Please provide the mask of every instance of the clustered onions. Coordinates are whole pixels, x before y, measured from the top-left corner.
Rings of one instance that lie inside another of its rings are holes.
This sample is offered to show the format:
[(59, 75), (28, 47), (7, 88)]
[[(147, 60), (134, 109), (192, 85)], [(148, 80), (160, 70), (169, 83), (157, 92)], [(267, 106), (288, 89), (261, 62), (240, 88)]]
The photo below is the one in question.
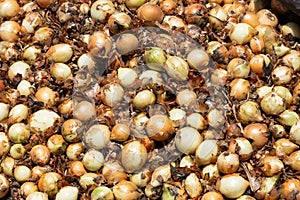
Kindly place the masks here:
[(299, 12), (290, 15), (298, 6), (285, 5), (285, 0), (260, 1), (212, 0), (203, 1), (187, 0), (183, 1), (171, 0), (150, 1), (144, 0), (123, 0), (66, 1), (42, 0), (30, 1), (0, 0), (0, 200), (13, 198), (30, 200), (123, 199), (195, 199), (210, 200), (235, 199), (239, 200), (266, 199), (300, 199), (300, 183), (296, 175), (300, 168), (300, 121), (299, 117), (300, 87), (299, 75), (300, 65), (299, 41), (300, 37), (300, 27), (296, 18)]

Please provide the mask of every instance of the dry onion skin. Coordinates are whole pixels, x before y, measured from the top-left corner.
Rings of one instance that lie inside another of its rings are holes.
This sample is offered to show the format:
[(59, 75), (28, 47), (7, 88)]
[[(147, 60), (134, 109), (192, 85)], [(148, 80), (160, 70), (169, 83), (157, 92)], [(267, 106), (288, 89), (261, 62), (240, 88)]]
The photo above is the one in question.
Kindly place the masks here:
[(162, 0), (158, 1), (138, 0), (115, 1), (111, 0), (73, 1), (41, 0), (32, 1), (0, 0), (0, 199), (55, 200), (98, 199), (200, 199), (204, 200), (243, 199), (299, 199), (300, 183), (298, 175), (300, 168), (300, 122), (299, 118), (300, 94), (300, 35), (299, 14), (288, 10), (294, 6), (285, 6), (285, 0), (256, 1), (216, 0), (197, 1), (193, 0)]

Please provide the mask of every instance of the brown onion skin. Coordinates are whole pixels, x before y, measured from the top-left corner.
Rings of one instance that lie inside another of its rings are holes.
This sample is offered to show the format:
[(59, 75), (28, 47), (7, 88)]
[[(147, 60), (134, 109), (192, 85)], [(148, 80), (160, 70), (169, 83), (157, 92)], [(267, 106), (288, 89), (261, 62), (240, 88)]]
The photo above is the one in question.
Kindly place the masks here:
[(258, 149), (259, 149), (265, 146), (268, 142), (269, 130), (266, 124), (260, 123), (254, 123), (246, 126), (244, 130), (244, 136), (249, 139), (253, 140), (252, 145)]

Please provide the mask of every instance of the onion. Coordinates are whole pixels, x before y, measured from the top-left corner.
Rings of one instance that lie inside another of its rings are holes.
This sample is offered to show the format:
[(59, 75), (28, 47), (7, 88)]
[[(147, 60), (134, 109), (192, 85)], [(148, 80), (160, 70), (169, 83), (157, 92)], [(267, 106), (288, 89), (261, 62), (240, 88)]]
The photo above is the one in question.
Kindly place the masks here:
[(54, 129), (55, 125), (58, 121), (60, 118), (60, 116), (56, 113), (52, 111), (44, 109), (42, 109), (32, 114), (29, 119), (29, 124), (30, 130), (34, 133), (40, 134), (43, 133), (48, 133), (53, 134)]
[(129, 199), (134, 200), (138, 199), (141, 195), (137, 190), (137, 186), (131, 182), (129, 181), (123, 180), (121, 181), (113, 187), (113, 193), (116, 199), (117, 200)]
[(0, 132), (0, 155), (1, 157), (7, 154), (10, 148), (9, 140), (7, 136), (4, 132)]
[(133, 141), (129, 143), (128, 143), (123, 147), (121, 155), (122, 163), (122, 164), (127, 171), (133, 173), (131, 172), (135, 172), (143, 167), (144, 164), (146, 163), (148, 155), (147, 154), (147, 150), (146, 148), (141, 142), (137, 141)]
[(196, 129), (189, 127), (185, 127), (180, 129), (179, 129), (175, 137), (175, 142), (177, 149), (181, 152), (185, 154), (194, 154), (194, 153), (199, 145), (203, 140), (202, 136), (199, 133)]
[(30, 194), (34, 192), (37, 192), (38, 190), (38, 189), (37, 185), (33, 182), (25, 182), (21, 185), (20, 190), (21, 188), (21, 194), (22, 194), (26, 197)]
[(188, 194), (191, 198), (194, 198), (198, 196), (202, 193), (202, 186), (199, 179), (195, 173), (190, 173), (192, 174), (189, 174), (186, 178), (184, 182), (185, 189)]
[(51, 198), (55, 197), (59, 189), (58, 186), (58, 182), (63, 179), (62, 178), (60, 174), (53, 172), (48, 172), (50, 173), (43, 174), (41, 178), (39, 179), (38, 184), (39, 191), (47, 193), (49, 196)]
[(4, 119), (8, 117), (9, 111), (9, 106), (10, 105), (6, 104), (0, 102), (0, 122)]
[(236, 172), (238, 170), (240, 162), (239, 161), (239, 156), (237, 154), (228, 152), (226, 151), (227, 152), (222, 152), (218, 157), (217, 162), (217, 166), (219, 171), (225, 174), (230, 174)]
[(291, 179), (287, 179), (281, 186), (281, 196), (279, 196), (283, 199), (290, 200), (299, 199), (300, 189), (300, 181), (298, 179), (294, 178), (289, 178)]
[(2, 174), (0, 174), (0, 198), (2, 198), (8, 193), (10, 189), (10, 185), (9, 182), (6, 177)]
[(26, 199), (27, 200), (48, 200), (48, 196), (47, 194), (42, 192), (36, 192), (38, 191), (34, 192), (28, 195)]
[(217, 192), (209, 192), (205, 193), (202, 197), (201, 200), (224, 200), (223, 196), (221, 194)]
[(199, 146), (196, 151), (195, 153), (196, 159), (197, 164), (201, 165), (205, 165), (216, 162), (217, 158), (218, 148), (217, 140), (204, 140)]
[(95, 181), (98, 176), (96, 173), (87, 173), (83, 174), (81, 177), (80, 175), (79, 183), (81, 187), (84, 191), (88, 189), (90, 187), (97, 184), (96, 183)]
[(140, 172), (132, 175), (130, 178), (130, 181), (136, 185), (140, 188), (144, 188), (151, 179), (151, 172), (148, 170), (144, 170)]
[(247, 101), (243, 103), (242, 103), (238, 111), (238, 116), (242, 123), (245, 124), (249, 123), (250, 122), (259, 122), (263, 120), (259, 106), (256, 102), (251, 101)]
[(14, 178), (17, 180), (15, 181), (22, 182), (29, 180), (29, 179), (31, 176), (31, 170), (26, 166), (23, 165), (15, 167), (14, 172)]
[(57, 194), (56, 195), (55, 200), (77, 200), (79, 191), (78, 192), (78, 188), (73, 186), (66, 186), (62, 188), (61, 188)]
[(160, 186), (170, 178), (171, 178), (171, 170), (170, 165), (162, 165), (164, 166), (157, 167), (152, 174), (150, 185), (154, 187)]
[(86, 133), (84, 133), (83, 138), (85, 143), (88, 147), (93, 148), (97, 150), (99, 150), (105, 147), (110, 141), (110, 131), (108, 127), (108, 126), (100, 124), (98, 125), (94, 125), (90, 127)]
[(246, 126), (243, 133), (246, 138), (253, 140), (253, 144), (256, 148), (260, 148), (264, 147), (267, 143), (268, 142), (269, 130), (266, 124), (257, 123), (253, 123)]
[(89, 150), (84, 156), (82, 162), (86, 169), (90, 171), (96, 171), (100, 169), (103, 166), (104, 162), (104, 158), (101, 152), (94, 150)]
[(171, 134), (175, 133), (174, 132), (174, 129), (172, 121), (166, 116), (164, 115), (154, 115), (149, 119), (147, 123), (146, 128), (147, 133), (150, 138), (156, 141), (163, 141), (169, 138)]
[(278, 157), (274, 156), (264, 156), (266, 157), (262, 158), (261, 162), (263, 165), (262, 170), (266, 176), (273, 176), (278, 173), (284, 168), (284, 164), (283, 163)]
[(299, 148), (299, 146), (295, 144), (288, 139), (284, 138), (282, 138), (275, 141), (274, 146), (274, 147), (276, 150), (276, 155), (280, 157), (282, 157), (290, 154), (295, 151), (295, 150)]
[(97, 200), (101, 199), (110, 200), (114, 200), (114, 196), (112, 190), (105, 186), (100, 186), (98, 187), (97, 187), (92, 191), (91, 196), (91, 200)]
[(249, 182), (247, 181), (242, 177), (238, 174), (229, 174), (231, 175), (226, 175), (222, 177), (218, 185), (217, 186), (219, 190), (225, 197), (230, 198), (237, 198), (244, 194), (249, 185)]

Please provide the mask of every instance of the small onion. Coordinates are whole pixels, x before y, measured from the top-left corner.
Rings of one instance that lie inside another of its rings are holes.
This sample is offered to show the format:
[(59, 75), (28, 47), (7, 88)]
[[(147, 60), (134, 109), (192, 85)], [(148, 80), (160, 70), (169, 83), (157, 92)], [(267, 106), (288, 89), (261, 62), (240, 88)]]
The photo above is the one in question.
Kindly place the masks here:
[(167, 57), (166, 59), (165, 52), (164, 53), (163, 49), (157, 47), (153, 47), (149, 50), (146, 50), (144, 55), (145, 61), (148, 67), (153, 70), (159, 71), (163, 71), (163, 65), (166, 61)]
[(180, 129), (179, 129), (175, 137), (175, 144), (178, 150), (183, 153), (186, 154), (193, 154), (196, 150), (197, 148), (203, 140), (202, 136), (200, 134), (196, 129), (189, 127), (185, 127)]
[(90, 171), (96, 171), (100, 169), (103, 166), (104, 162), (104, 158), (101, 152), (92, 149), (85, 153), (85, 155), (83, 157), (82, 161), (85, 168)]
[(282, 85), (290, 83), (291, 79), (292, 81), (293, 70), (289, 67), (283, 66), (279, 65), (281, 66), (278, 66), (273, 70), (271, 74), (272, 80), (275, 85)]
[(290, 200), (299, 199), (300, 187), (300, 181), (298, 179), (294, 178), (288, 178), (281, 186), (281, 196), (279, 196), (283, 199)]
[(71, 70), (69, 66), (63, 63), (56, 63), (52, 65), (50, 69), (51, 74), (58, 80), (64, 81), (68, 79), (71, 75), (72, 74)]
[(94, 125), (89, 128), (87, 132), (83, 134), (85, 144), (89, 147), (94, 149), (99, 150), (105, 147), (110, 141), (110, 132), (109, 127), (105, 125), (100, 124), (98, 125)]
[(77, 200), (79, 191), (77, 187), (71, 186), (64, 186), (64, 187), (60, 189), (58, 193), (56, 195), (55, 200)]
[(289, 110), (286, 110), (280, 114), (279, 117), (278, 122), (279, 122), (284, 125), (289, 126), (293, 126), (299, 119), (299, 117), (297, 113), (293, 111)]
[(81, 121), (80, 121), (76, 119), (67, 119), (62, 125), (62, 129), (61, 133), (63, 137), (66, 141), (71, 143), (78, 142), (80, 139), (80, 134), (79, 129), (82, 125)]
[(169, 111), (169, 117), (170, 119), (173, 123), (174, 127), (177, 127), (184, 123), (184, 121), (186, 117), (186, 112), (184, 110), (176, 108), (173, 108), (173, 109)]
[(44, 145), (36, 145), (31, 149), (30, 153), (30, 157), (31, 159), (35, 164), (42, 165), (42, 166), (48, 163), (50, 159), (50, 152), (48, 148)]
[(202, 178), (205, 180), (211, 181), (209, 180), (215, 180), (215, 179), (220, 177), (220, 174), (218, 168), (216, 164), (208, 164), (210, 165), (205, 165), (202, 170), (201, 173)]
[(261, 113), (259, 106), (256, 102), (252, 101), (247, 101), (243, 103), (242, 103), (238, 111), (238, 116), (240, 120), (243, 124), (246, 124), (250, 122), (259, 122), (263, 120), (263, 116), (262, 118)]
[(41, 178), (39, 179), (38, 184), (39, 191), (47, 193), (49, 196), (51, 198), (55, 197), (59, 189), (58, 186), (58, 182), (63, 179), (62, 178), (60, 174), (53, 172), (50, 172), (43, 174)]
[(27, 200), (48, 200), (48, 195), (46, 193), (35, 191), (37, 192), (34, 192), (28, 195), (26, 199)]
[(188, 77), (189, 67), (187, 62), (181, 58), (176, 56), (169, 56), (166, 61), (165, 65), (165, 69), (168, 75), (172, 78), (178, 81), (183, 81), (187, 79)]
[(194, 198), (198, 196), (202, 193), (202, 186), (199, 179), (195, 173), (190, 173), (192, 174), (189, 174), (186, 178), (184, 182), (185, 189), (188, 194), (191, 198)]
[(26, 166), (23, 165), (15, 167), (14, 172), (14, 178), (17, 180), (15, 181), (22, 182), (27, 181), (31, 176), (31, 170)]
[(286, 106), (286, 104), (284, 101), (278, 94), (274, 92), (269, 92), (271, 93), (266, 94), (262, 99), (260, 103), (262, 109), (266, 114), (271, 115), (278, 115), (285, 110)]
[(247, 95), (250, 93), (250, 85), (249, 81), (244, 79), (238, 78), (236, 79), (235, 79), (228, 85), (231, 87), (230, 96), (234, 97), (235, 99), (240, 100), (246, 99)]
[(140, 188), (144, 188), (151, 179), (151, 172), (148, 170), (144, 170), (138, 173), (133, 174), (130, 178), (131, 183), (132, 182)]
[(37, 185), (33, 182), (24, 182), (21, 186), (20, 188), (21, 194), (25, 196), (26, 197), (31, 194), (31, 193), (39, 191), (38, 190), (38, 189)]
[(155, 103), (156, 99), (155, 95), (152, 91), (148, 90), (143, 90), (139, 92), (138, 92), (134, 98), (133, 101), (133, 106), (141, 110), (142, 110), (148, 107), (146, 106), (153, 105)]
[(81, 101), (81, 102), (75, 105), (73, 113), (74, 117), (75, 118), (81, 121), (86, 121), (90, 119), (95, 116), (95, 107), (91, 102), (85, 101)]
[(131, 17), (127, 14), (123, 12), (118, 12), (120, 13), (115, 13), (110, 16), (107, 23), (110, 31), (111, 32), (114, 34), (116, 34), (120, 32), (124, 31), (130, 28), (131, 26)]
[(171, 178), (171, 170), (170, 165), (165, 165), (161, 166), (155, 169), (153, 173), (152, 174), (150, 185), (154, 187), (160, 186), (170, 178)]
[(101, 199), (110, 200), (114, 200), (114, 196), (113, 193), (110, 188), (109, 188), (105, 186), (100, 186), (96, 187), (92, 192), (91, 195), (91, 200), (97, 200)]
[(32, 88), (33, 88), (31, 84), (31, 83), (26, 80), (21, 80), (23, 81), (20, 81), (19, 85), (18, 83), (17, 89), (20, 94), (20, 95), (29, 96), (32, 92)]
[(94, 2), (91, 7), (90, 12), (92, 19), (102, 21), (104, 21), (107, 17), (115, 12), (115, 8), (113, 2), (109, 0), (98, 0)]
[(1, 163), (1, 168), (3, 173), (7, 176), (8, 176), (12, 177), (13, 175), (13, 170), (15, 166), (15, 159), (11, 158), (13, 157), (8, 157), (8, 156), (4, 158)]
[(102, 99), (103, 103), (111, 107), (113, 107), (117, 105), (123, 98), (124, 96), (124, 92), (123, 87), (116, 83), (115, 84), (111, 83), (106, 85), (102, 88), (101, 97), (101, 101)]
[(27, 106), (22, 104), (19, 104), (15, 106), (10, 110), (9, 115), (9, 120), (11, 120), (13, 122), (20, 122), (25, 119), (27, 118), (28, 114), (28, 110), (29, 110)]
[(46, 105), (53, 105), (55, 103), (55, 99), (56, 95), (55, 93), (51, 88), (47, 87), (43, 87), (39, 88), (35, 94), (36, 99), (41, 102), (42, 102)]
[(227, 152), (222, 152), (218, 157), (217, 162), (217, 166), (219, 171), (225, 174), (229, 174), (234, 173), (238, 170), (240, 162), (239, 161), (239, 156), (237, 154), (228, 152), (226, 151)]
[(52, 45), (48, 51), (47, 51), (45, 55), (48, 59), (50, 62), (63, 63), (67, 62), (73, 55), (73, 51), (71, 45), (62, 43), (61, 44), (57, 44), (53, 46)]
[(284, 168), (284, 164), (283, 163), (278, 157), (274, 156), (264, 156), (261, 161), (259, 162), (263, 164), (262, 168), (261, 168), (265, 175), (268, 176), (273, 176), (278, 173)]
[(56, 134), (51, 136), (50, 137), (47, 141), (47, 146), (51, 153), (53, 153), (55, 155), (62, 154), (66, 151), (66, 147), (67, 145), (65, 141), (62, 136), (63, 135)]
[(17, 15), (20, 9), (20, 7), (17, 1), (15, 0), (4, 0), (0, 2), (0, 15), (1, 19), (3, 17), (13, 17)]
[(233, 26), (233, 27), (230, 31), (229, 36), (231, 40), (237, 44), (245, 44), (249, 42), (252, 37), (255, 33), (255, 29), (248, 24), (244, 23), (238, 23)]
[(105, 178), (109, 184), (115, 184), (123, 180), (127, 180), (127, 173), (125, 173), (123, 168), (118, 162), (114, 161), (112, 162), (106, 162), (103, 167), (102, 169), (102, 173)]
[(196, 93), (192, 90), (186, 89), (179, 91), (177, 95), (176, 96), (176, 103), (181, 106), (187, 106), (191, 105), (196, 102), (197, 97)]
[(139, 8), (137, 11), (137, 15), (139, 19), (140, 19), (145, 22), (143, 23), (149, 24), (153, 24), (156, 22), (162, 22), (164, 15), (164, 14), (159, 6), (155, 5), (156, 4), (152, 4), (148, 3), (150, 4), (145, 4), (140, 7)]
[(131, 172), (135, 172), (142, 168), (145, 163), (146, 163), (148, 155), (147, 154), (147, 150), (146, 148), (141, 142), (137, 141), (133, 141), (128, 143), (123, 147), (121, 155), (122, 164), (127, 171), (133, 173)]
[(174, 129), (172, 121), (166, 116), (162, 115), (153, 115), (147, 122), (146, 129), (148, 136), (152, 139), (156, 141), (163, 141), (167, 139), (174, 133)]
[(299, 146), (289, 140), (289, 139), (283, 138), (276, 140), (273, 147), (276, 149), (276, 155), (280, 157), (288, 155), (295, 151), (295, 150), (299, 148)]
[(79, 161), (74, 161), (70, 162), (70, 163), (68, 167), (68, 173), (72, 176), (79, 177), (86, 173), (86, 171), (84, 167), (83, 162)]
[(88, 189), (90, 187), (97, 184), (96, 183), (95, 181), (98, 176), (96, 173), (87, 173), (83, 174), (81, 177), (80, 175), (79, 183), (81, 187), (81, 189), (82, 187), (84, 191)]
[(120, 83), (123, 87), (127, 87), (134, 83), (137, 78), (137, 76), (138, 76), (136, 71), (130, 68), (119, 68), (118, 71), (118, 78), (120, 82)]
[(23, 143), (27, 142), (30, 136), (30, 134), (29, 127), (23, 123), (15, 123), (10, 127), (8, 131), (8, 135), (10, 139), (13, 143)]
[(241, 58), (234, 58), (229, 62), (227, 66), (227, 70), (229, 74), (230, 75), (235, 78), (247, 78), (250, 72), (250, 67), (247, 61)]
[(24, 158), (24, 156), (26, 152), (26, 151), (25, 147), (21, 144), (14, 144), (10, 149), (10, 155), (15, 159), (19, 159)]
[(132, 9), (136, 9), (141, 6), (148, 1), (144, 0), (125, 0), (125, 3), (128, 8)]
[(204, 140), (198, 147), (195, 153), (197, 165), (205, 165), (216, 162), (219, 148), (218, 147), (217, 140)]
[(208, 125), (214, 128), (219, 128), (223, 126), (224, 126), (225, 122), (225, 118), (223, 112), (221, 110), (213, 109), (212, 110), (211, 109), (207, 115), (207, 119)]
[(269, 25), (273, 27), (276, 27), (278, 24), (278, 20), (275, 14), (273, 14), (270, 10), (266, 9), (262, 9), (260, 10), (255, 14), (257, 15), (259, 24), (264, 25)]
[(13, 80), (18, 74), (21, 75), (22, 79), (24, 79), (28, 78), (29, 74), (30, 66), (26, 63), (22, 61), (16, 61), (18, 62), (14, 62), (9, 68), (8, 73), (8, 77), (12, 82)]
[(4, 119), (8, 117), (9, 113), (9, 105), (4, 103), (0, 102), (0, 122)]
[(8, 179), (2, 174), (0, 174), (0, 198), (2, 198), (8, 193), (10, 189), (10, 185)]
[(30, 130), (34, 133), (39, 133), (37, 134), (44, 133), (48, 132), (51, 136), (54, 127), (60, 118), (58, 114), (52, 111), (44, 109), (42, 109), (32, 114), (29, 119), (29, 124)]
[(250, 184), (249, 183), (249, 182), (245, 180), (245, 179), (238, 174), (229, 174), (231, 175), (226, 175), (222, 177), (220, 181), (218, 186), (219, 190), (225, 197), (230, 198), (237, 198), (241, 196), (246, 190)]
[(237, 153), (242, 161), (248, 160), (251, 156), (253, 152), (253, 149), (251, 144), (250, 141), (243, 137), (239, 137), (241, 138), (235, 138), (230, 140), (230, 142), (228, 150), (232, 153)]
[(200, 49), (193, 49), (187, 56), (187, 60), (188, 64), (192, 67), (191, 68), (198, 70), (201, 70), (206, 69), (207, 65), (208, 66), (210, 59), (208, 55), (204, 50)]
[(268, 142), (269, 130), (266, 124), (260, 123), (255, 123), (247, 125), (244, 129), (244, 133), (243, 134), (245, 138), (250, 139), (254, 142), (251, 143), (258, 149), (264, 147)]
[(19, 33), (21, 28), (19, 24), (17, 22), (13, 21), (4, 21), (0, 26), (0, 38), (4, 41), (12, 42), (16, 42), (19, 38)]
[(198, 113), (193, 113), (188, 116), (187, 116), (186, 120), (186, 124), (198, 130), (202, 130), (206, 128), (207, 124), (206, 121), (202, 115)]
[(84, 146), (82, 142), (78, 142), (80, 143), (75, 143), (68, 145), (67, 150), (66, 148), (66, 153), (67, 157), (71, 160), (79, 160), (81, 158), (81, 154), (82, 154), (84, 150)]
[(221, 193), (210, 191), (212, 192), (208, 192), (203, 195), (201, 199), (202, 200), (224, 200), (223, 196), (220, 194)]
[(133, 34), (121, 34), (117, 41), (116, 42), (116, 48), (118, 52), (122, 55), (127, 55), (133, 52), (138, 49), (138, 45), (139, 41), (137, 37)]
[(141, 195), (137, 190), (137, 186), (131, 182), (130, 181), (122, 180), (117, 184), (113, 186), (113, 193), (116, 199), (117, 200), (129, 199), (134, 200), (138, 200)]

